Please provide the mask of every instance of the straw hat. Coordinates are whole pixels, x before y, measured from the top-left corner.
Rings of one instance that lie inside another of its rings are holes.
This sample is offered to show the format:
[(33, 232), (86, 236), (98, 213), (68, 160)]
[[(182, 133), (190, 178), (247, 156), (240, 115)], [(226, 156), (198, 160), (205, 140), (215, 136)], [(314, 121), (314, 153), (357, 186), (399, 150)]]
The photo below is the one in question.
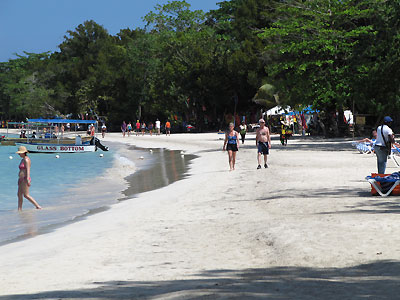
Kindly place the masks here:
[(28, 151), (25, 146), (21, 146), (17, 149), (19, 150), (15, 153), (19, 154), (28, 153)]

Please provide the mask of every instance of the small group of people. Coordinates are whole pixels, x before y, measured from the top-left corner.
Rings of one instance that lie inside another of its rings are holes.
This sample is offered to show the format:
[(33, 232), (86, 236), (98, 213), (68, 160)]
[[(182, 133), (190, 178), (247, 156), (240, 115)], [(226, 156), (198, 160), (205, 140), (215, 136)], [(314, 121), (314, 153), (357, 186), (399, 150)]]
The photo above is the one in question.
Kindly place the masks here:
[[(135, 125), (135, 129), (134, 130), (131, 122), (127, 123), (124, 120), (121, 126), (121, 130), (124, 138), (127, 133), (128, 137), (135, 132), (136, 136), (142, 135), (143, 137), (146, 133), (147, 130), (151, 136), (152, 136), (154, 132), (157, 136), (161, 134), (161, 123), (159, 119), (157, 119), (154, 124), (151, 121), (148, 125), (144, 121), (140, 122), (138, 119)], [(171, 124), (168, 120), (165, 124), (165, 128), (166, 134), (167, 136), (171, 134)]]
[[(257, 169), (261, 169), (262, 159), (262, 155), (264, 159), (264, 168), (268, 168), (267, 160), (271, 146), (271, 137), (269, 129), (266, 125), (265, 119), (260, 119), (259, 122), (260, 127), (257, 129), (256, 136), (257, 158), (258, 164)], [(223, 150), (228, 152), (228, 156), (230, 171), (235, 170), (236, 155), (239, 150), (240, 146), (239, 137), (239, 133), (234, 130), (234, 124), (230, 122), (228, 131), (225, 135)], [(240, 128), (240, 132), (242, 140), (242, 144), (244, 144), (245, 134), (244, 130), (248, 131), (246, 126), (243, 121)]]

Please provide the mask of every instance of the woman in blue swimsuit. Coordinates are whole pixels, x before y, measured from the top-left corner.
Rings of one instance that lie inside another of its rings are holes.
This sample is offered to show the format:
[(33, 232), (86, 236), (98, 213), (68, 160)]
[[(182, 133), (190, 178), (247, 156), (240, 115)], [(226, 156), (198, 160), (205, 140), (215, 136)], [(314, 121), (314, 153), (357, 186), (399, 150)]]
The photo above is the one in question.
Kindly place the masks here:
[(230, 171), (235, 170), (235, 168), (236, 154), (239, 149), (239, 134), (234, 129), (234, 124), (230, 122), (229, 126), (229, 130), (225, 135), (225, 139), (223, 149), (224, 151), (227, 150), (229, 159)]

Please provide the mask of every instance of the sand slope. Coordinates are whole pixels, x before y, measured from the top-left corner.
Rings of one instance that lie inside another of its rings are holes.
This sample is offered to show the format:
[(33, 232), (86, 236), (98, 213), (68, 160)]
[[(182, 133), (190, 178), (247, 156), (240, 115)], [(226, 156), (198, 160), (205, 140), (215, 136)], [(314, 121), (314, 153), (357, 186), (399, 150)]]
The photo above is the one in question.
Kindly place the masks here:
[[(347, 141), (293, 139), (285, 149), (274, 140), (269, 169), (257, 170), (255, 143), (253, 134), (238, 154), (237, 171), (228, 172), (227, 154), (220, 151), (222, 143), (218, 134), (193, 134), (156, 137), (133, 137), (122, 139), (119, 134), (109, 134), (105, 140), (131, 143), (143, 147), (166, 147), (172, 149), (181, 149), (199, 156), (193, 163), (190, 177), (158, 190), (142, 194), (137, 198), (115, 205), (111, 209), (44, 235), (20, 242), (0, 247), (0, 299), (228, 299), (385, 299), (396, 299), (400, 290), (400, 239), (398, 234), (400, 205), (399, 198), (392, 197), (384, 199), (369, 196), (369, 184), (362, 179), (377, 167), (373, 156), (362, 155), (352, 150)], [(388, 171), (396, 171), (390, 161)]]

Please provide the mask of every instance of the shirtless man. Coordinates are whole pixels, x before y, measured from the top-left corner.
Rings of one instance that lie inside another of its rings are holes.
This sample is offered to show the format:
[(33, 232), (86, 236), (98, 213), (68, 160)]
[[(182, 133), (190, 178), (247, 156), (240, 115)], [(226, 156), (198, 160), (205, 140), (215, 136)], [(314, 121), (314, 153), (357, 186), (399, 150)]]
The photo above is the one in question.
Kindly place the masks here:
[(261, 155), (264, 155), (264, 167), (268, 169), (267, 161), (267, 157), (269, 153), (269, 149), (271, 148), (271, 138), (269, 130), (265, 125), (265, 120), (260, 118), (259, 122), (260, 126), (256, 133), (256, 144), (258, 148), (258, 165), (257, 169), (261, 169)]

